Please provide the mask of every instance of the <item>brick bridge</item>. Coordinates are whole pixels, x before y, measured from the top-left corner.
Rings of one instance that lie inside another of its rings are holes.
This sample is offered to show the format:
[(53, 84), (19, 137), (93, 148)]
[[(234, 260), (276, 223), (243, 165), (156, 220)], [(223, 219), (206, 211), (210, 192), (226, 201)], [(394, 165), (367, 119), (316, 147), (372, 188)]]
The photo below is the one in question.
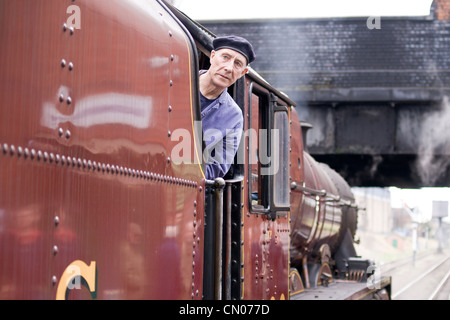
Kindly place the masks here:
[(317, 160), (327, 163), (346, 178), (352, 186), (395, 186), (405, 188), (429, 186), (450, 186), (450, 0), (434, 0), (428, 16), (418, 17), (379, 17), (225, 21), (205, 21), (200, 23), (217, 35), (236, 34), (248, 38), (253, 44), (258, 58), (251, 66), (277, 88), (297, 103), (297, 110), (302, 120), (312, 125), (307, 135), (307, 144), (310, 152)]

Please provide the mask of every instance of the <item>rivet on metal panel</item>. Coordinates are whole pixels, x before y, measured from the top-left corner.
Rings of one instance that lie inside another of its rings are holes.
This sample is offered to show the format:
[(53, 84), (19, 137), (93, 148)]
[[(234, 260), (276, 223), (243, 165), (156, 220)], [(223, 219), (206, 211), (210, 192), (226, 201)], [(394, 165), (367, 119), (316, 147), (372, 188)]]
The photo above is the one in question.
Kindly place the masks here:
[(65, 59), (62, 59), (61, 62), (61, 67), (64, 68), (65, 68), (65, 67), (67, 63)]
[(53, 247), (53, 255), (57, 255), (59, 250), (57, 246), (55, 244)]
[(8, 149), (8, 144), (4, 143), (6, 144), (3, 144), (2, 149), (4, 154), (6, 155), (8, 151), (9, 147)]
[(173, 81), (171, 79), (169, 83), (170, 87), (174, 86), (173, 85)]
[(168, 133), (168, 137), (171, 137), (171, 131), (169, 129)]
[(52, 285), (55, 286), (56, 286), (58, 280), (56, 276), (54, 274), (52, 277)]
[(59, 216), (55, 216), (54, 221), (55, 228), (56, 226), (57, 228), (60, 222), (60, 220)]
[(63, 26), (62, 30), (63, 28), (63, 32), (66, 32), (67, 30), (67, 24), (65, 23), (64, 22)]
[(72, 71), (74, 67), (73, 61), (72, 63), (71, 61), (68, 65), (69, 72), (70, 71)]
[(64, 132), (62, 128), (59, 128), (58, 130), (58, 134), (61, 138), (62, 137)]
[(30, 155), (30, 159), (32, 159), (33, 160), (36, 156), (36, 151), (33, 149), (31, 149)]
[(169, 31), (169, 36), (172, 37), (173, 35), (171, 31)]
[(15, 147), (16, 146), (12, 145), (11, 144), (10, 148), (9, 152), (10, 150), (10, 155), (13, 156), (14, 156), (15, 152)]
[(71, 105), (72, 103), (72, 98), (70, 97), (68, 97), (66, 101), (67, 103), (67, 105)]
[(69, 27), (70, 35), (73, 35), (74, 33), (74, 27)]
[(169, 105), (168, 110), (170, 113), (172, 110), (172, 106)]
[(71, 135), (71, 132), (68, 130), (66, 130), (65, 135), (65, 137), (67, 140), (70, 139)]
[(19, 147), (18, 145), (17, 152), (18, 157), (21, 157), (23, 153), (23, 149), (20, 145)]

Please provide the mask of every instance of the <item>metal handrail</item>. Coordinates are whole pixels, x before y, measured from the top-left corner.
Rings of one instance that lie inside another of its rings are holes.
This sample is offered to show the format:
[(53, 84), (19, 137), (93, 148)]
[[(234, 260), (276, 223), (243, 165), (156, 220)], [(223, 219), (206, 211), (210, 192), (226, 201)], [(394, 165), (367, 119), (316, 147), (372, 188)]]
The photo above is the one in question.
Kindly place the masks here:
[(328, 199), (325, 201), (330, 201), (335, 202), (340, 205), (345, 206), (351, 207), (357, 209), (359, 209), (357, 205), (353, 202), (349, 200), (345, 200), (340, 198), (340, 196), (328, 193), (327, 191), (322, 189), (322, 190), (313, 189), (305, 186), (299, 185), (295, 182), (291, 182), (291, 190), (295, 190), (308, 193), (314, 196), (318, 196), (323, 197)]

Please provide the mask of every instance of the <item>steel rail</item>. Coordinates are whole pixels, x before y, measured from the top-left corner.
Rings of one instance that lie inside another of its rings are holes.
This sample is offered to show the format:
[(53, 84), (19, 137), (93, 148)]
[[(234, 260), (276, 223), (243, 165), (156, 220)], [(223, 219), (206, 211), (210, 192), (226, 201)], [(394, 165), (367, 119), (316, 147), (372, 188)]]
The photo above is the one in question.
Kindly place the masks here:
[(416, 278), (415, 280), (411, 282), (400, 290), (394, 294), (392, 295), (392, 299), (394, 299), (404, 292), (423, 279), (436, 269), (442, 265), (444, 263), (450, 258), (450, 256), (447, 256), (441, 261), (432, 266), (429, 270), (420, 277)]
[(433, 292), (428, 299), (429, 300), (433, 300), (435, 297), (440, 291), (450, 276), (450, 270), (449, 270), (441, 281)]

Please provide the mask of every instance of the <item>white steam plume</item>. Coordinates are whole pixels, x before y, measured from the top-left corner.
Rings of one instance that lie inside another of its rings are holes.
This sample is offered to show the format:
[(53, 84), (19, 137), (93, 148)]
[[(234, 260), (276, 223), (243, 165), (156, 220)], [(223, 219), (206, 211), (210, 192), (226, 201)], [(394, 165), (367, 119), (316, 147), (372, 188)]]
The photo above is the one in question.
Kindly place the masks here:
[(418, 158), (416, 164), (417, 172), (424, 186), (433, 186), (440, 177), (445, 174), (450, 163), (450, 102), (448, 97), (445, 96), (438, 110), (434, 111), (427, 117), (423, 121), (418, 143)]

